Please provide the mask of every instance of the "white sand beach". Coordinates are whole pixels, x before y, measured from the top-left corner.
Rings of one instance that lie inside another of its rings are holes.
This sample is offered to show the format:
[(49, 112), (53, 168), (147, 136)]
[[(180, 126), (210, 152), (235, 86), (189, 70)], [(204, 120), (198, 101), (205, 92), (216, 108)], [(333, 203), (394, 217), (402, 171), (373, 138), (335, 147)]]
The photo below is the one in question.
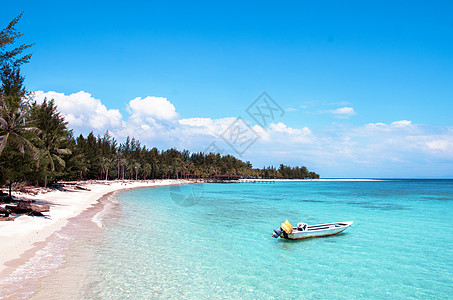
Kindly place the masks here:
[(0, 266), (0, 278), (4, 277), (18, 266), (25, 262), (28, 257), (32, 256), (34, 252), (41, 248), (47, 239), (66, 225), (69, 219), (77, 216), (87, 209), (96, 204), (103, 195), (125, 189), (162, 186), (166, 185), (183, 184), (191, 183), (190, 181), (184, 180), (159, 180), (153, 181), (96, 181), (80, 183), (77, 185), (90, 190), (84, 190), (74, 189), (74, 186), (67, 186), (64, 191), (53, 191), (33, 196), (26, 194), (12, 194), (25, 200), (34, 200), (38, 203), (43, 204), (50, 205), (50, 212), (44, 213), (50, 218), (36, 217), (24, 215), (19, 216), (13, 221), (0, 222)]

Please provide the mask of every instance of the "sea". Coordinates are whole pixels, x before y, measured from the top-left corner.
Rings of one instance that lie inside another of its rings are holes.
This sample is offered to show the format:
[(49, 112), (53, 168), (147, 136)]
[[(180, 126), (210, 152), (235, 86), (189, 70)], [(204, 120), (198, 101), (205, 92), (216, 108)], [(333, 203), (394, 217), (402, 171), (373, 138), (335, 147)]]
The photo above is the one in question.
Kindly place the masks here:
[[(59, 233), (23, 267), (19, 268), (8, 278), (0, 282), (0, 299), (268, 299), (453, 299), (453, 180), (423, 180), (388, 179), (371, 181), (281, 181), (234, 183), (204, 183), (126, 190), (104, 198), (98, 208), (86, 212)], [(312, 224), (353, 221), (353, 225), (339, 235), (295, 241), (272, 238), (272, 233), (286, 219), (294, 225), (300, 222)]]
[[(372, 181), (326, 181), (234, 183), (230, 184), (210, 183), (128, 190), (115, 196), (115, 213), (101, 219), (104, 235), (94, 251), (91, 263), (81, 286), (81, 297), (85, 299), (149, 299), (153, 298), (192, 299), (453, 299), (453, 180), (399, 180)], [(272, 231), (287, 219), (294, 225), (300, 222), (315, 224), (345, 221), (354, 221), (353, 225), (341, 234), (328, 237), (293, 241), (271, 237)]]

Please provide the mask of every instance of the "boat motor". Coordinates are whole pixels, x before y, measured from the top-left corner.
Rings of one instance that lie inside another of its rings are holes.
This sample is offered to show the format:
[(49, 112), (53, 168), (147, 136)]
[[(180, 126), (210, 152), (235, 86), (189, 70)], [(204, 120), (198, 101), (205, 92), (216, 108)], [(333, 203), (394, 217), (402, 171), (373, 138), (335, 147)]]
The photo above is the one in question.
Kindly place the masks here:
[(272, 235), (274, 238), (278, 238), (283, 232), (284, 231), (280, 228), (276, 230), (274, 230)]

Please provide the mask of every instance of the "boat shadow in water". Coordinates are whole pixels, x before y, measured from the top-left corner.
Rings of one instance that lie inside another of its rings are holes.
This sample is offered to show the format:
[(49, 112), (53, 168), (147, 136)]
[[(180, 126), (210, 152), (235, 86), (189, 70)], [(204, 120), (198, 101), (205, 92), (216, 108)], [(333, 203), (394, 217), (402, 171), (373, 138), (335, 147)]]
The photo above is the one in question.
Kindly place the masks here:
[(337, 243), (337, 240), (341, 240), (346, 237), (350, 234), (347, 232), (342, 232), (337, 234), (328, 236), (318, 237), (309, 238), (293, 240), (279, 238), (274, 242), (283, 250), (289, 250), (296, 245), (305, 244), (309, 245), (310, 244), (317, 241), (323, 240), (323, 242), (333, 243)]

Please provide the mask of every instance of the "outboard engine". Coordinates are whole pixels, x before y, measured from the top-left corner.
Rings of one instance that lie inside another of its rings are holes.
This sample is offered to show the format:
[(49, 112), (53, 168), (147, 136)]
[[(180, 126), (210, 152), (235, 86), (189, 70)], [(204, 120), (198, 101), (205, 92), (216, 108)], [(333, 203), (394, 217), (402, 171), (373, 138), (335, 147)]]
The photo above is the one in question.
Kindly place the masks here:
[(274, 238), (278, 238), (283, 232), (284, 231), (280, 228), (276, 230), (274, 230), (272, 235)]

